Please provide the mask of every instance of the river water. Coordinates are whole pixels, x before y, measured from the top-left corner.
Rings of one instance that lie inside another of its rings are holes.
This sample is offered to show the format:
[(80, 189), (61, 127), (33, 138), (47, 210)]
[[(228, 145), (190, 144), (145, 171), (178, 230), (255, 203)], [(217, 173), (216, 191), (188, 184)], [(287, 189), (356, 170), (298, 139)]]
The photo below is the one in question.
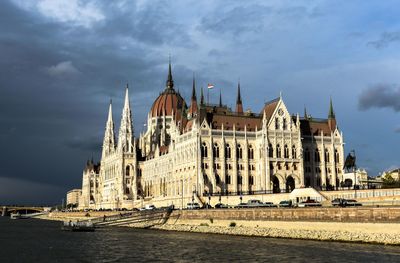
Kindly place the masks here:
[(230, 236), (209, 234), (174, 232), (116, 227), (118, 228), (99, 229), (94, 232), (69, 232), (61, 231), (60, 222), (30, 219), (24, 220), (12, 220), (0, 216), (0, 262), (126, 262), (266, 262), (400, 262), (400, 247), (391, 246), (345, 243), (251, 237)]

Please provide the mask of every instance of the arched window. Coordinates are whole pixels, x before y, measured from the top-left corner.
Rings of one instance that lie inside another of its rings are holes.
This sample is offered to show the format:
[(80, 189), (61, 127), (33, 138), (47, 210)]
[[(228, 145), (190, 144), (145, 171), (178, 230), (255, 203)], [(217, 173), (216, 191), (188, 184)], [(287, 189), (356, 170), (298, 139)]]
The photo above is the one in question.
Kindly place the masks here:
[(268, 145), (268, 153), (269, 157), (273, 157), (273, 147), (271, 143)]
[(219, 158), (219, 147), (217, 143), (214, 143), (213, 150), (213, 154), (214, 158)]
[(128, 166), (126, 166), (126, 171), (125, 175), (128, 176), (130, 175), (130, 167)]
[(292, 158), (295, 159), (297, 158), (296, 149), (296, 148), (293, 144), (292, 149)]
[(252, 146), (253, 145), (249, 145), (248, 150), (248, 158), (250, 159), (254, 159), (254, 150)]
[(226, 158), (229, 158), (230, 160), (231, 156), (231, 149), (229, 144), (226, 144), (225, 149), (225, 154)]
[(277, 146), (276, 152), (276, 156), (277, 158), (281, 158), (281, 149), (279, 143)]
[(240, 144), (238, 144), (237, 147), (237, 157), (238, 159), (242, 159), (243, 158), (242, 149)]
[(275, 118), (275, 129), (278, 130), (279, 128), (279, 119), (277, 118)]
[(329, 150), (327, 149), (325, 149), (325, 162), (330, 162)]
[(208, 150), (207, 145), (204, 141), (201, 148), (201, 157), (203, 158), (207, 158), (208, 156)]
[(310, 162), (310, 153), (308, 148), (306, 148), (304, 153), (304, 157), (306, 162)]
[(283, 122), (282, 126), (283, 130), (286, 130), (287, 129), (287, 125), (286, 118), (283, 118)]
[(286, 145), (284, 145), (284, 158), (289, 158), (289, 153), (288, 146)]
[(336, 148), (335, 151), (335, 162), (338, 163), (339, 161), (339, 154)]
[(315, 155), (314, 158), (315, 162), (320, 162), (320, 155), (318, 147), (315, 151)]

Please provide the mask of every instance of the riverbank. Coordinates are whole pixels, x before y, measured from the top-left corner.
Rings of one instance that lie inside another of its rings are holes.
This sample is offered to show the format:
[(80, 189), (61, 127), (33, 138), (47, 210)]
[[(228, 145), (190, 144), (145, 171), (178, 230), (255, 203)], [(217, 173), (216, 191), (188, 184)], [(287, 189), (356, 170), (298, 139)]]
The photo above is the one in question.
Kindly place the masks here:
[[(163, 225), (157, 225), (150, 228), (169, 231), (177, 231), (201, 233), (208, 233), (232, 235), (265, 237), (276, 238), (303, 239), (323, 241), (339, 241), (365, 243), (369, 243), (391, 245), (400, 245), (400, 224), (386, 223), (342, 223), (322, 222), (280, 221), (246, 221), (242, 220), (238, 221), (222, 220), (213, 221), (212, 223), (208, 220), (181, 220), (178, 222), (168, 222)], [(129, 225), (132, 227), (144, 227), (139, 225)]]
[[(343, 209), (312, 208), (308, 209), (238, 209), (221, 210), (217, 209), (203, 210), (175, 210), (170, 216), (166, 223), (161, 225), (156, 222), (150, 222), (125, 225), (130, 227), (141, 228), (150, 228), (168, 231), (175, 231), (201, 233), (209, 233), (229, 235), (252, 236), (278, 238), (305, 239), (323, 241), (338, 241), (395, 245), (400, 245), (400, 233), (399, 208), (367, 208), (349, 208)], [(50, 220), (76, 221), (116, 214), (117, 212), (96, 212), (86, 213), (82, 212), (64, 213), (56, 212), (39, 218)]]

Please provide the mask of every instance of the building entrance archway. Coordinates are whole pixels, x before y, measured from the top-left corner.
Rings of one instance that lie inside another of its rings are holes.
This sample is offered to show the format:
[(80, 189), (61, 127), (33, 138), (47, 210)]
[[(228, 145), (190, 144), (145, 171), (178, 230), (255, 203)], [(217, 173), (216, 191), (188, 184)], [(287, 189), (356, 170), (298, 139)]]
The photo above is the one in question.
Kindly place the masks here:
[(295, 188), (295, 181), (293, 177), (292, 176), (288, 176), (286, 179), (286, 192), (288, 193), (292, 192)]
[(272, 192), (275, 193), (280, 193), (280, 183), (278, 177), (274, 175), (272, 178)]

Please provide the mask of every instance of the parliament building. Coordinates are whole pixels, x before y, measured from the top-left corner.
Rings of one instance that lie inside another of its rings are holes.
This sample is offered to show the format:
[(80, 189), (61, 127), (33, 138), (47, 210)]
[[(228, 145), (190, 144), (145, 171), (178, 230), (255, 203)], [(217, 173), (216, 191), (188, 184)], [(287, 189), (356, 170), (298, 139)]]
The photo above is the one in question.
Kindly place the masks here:
[(205, 203), (206, 199), (237, 196), (270, 195), (276, 193), (287, 193), (296, 188), (312, 187), (316, 189), (333, 189), (339, 187), (343, 182), (344, 145), (342, 132), (338, 128), (331, 100), (327, 119), (315, 118), (305, 112), (304, 116), (289, 113), (281, 96), (267, 102), (257, 111), (244, 110), (239, 82), (237, 89), (236, 106), (232, 109), (222, 103), (221, 94), (217, 105), (205, 102), (202, 88), (199, 101), (194, 80), (189, 105), (175, 88), (170, 63), (165, 88), (155, 100), (148, 114), (146, 130), (136, 137), (134, 133), (133, 118), (127, 86), (118, 134), (115, 133), (112, 106), (110, 102), (105, 131), (100, 164), (88, 161), (83, 172), (82, 191), (79, 202), (79, 208), (106, 209), (114, 209), (139, 207), (146, 203), (165, 205), (185, 206), (189, 202)]

